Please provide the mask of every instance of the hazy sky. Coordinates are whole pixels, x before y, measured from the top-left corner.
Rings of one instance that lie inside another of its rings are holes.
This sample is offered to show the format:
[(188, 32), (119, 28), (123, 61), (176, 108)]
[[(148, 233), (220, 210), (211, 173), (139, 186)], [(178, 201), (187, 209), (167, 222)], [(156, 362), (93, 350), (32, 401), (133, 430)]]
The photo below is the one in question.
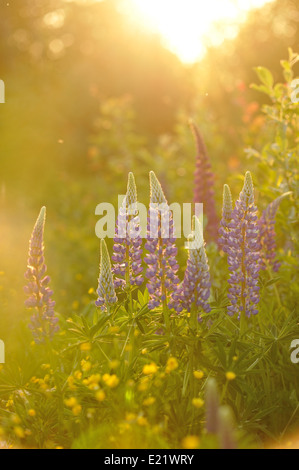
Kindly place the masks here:
[[(130, 16), (131, 20), (138, 23), (144, 27), (156, 32), (160, 33), (166, 46), (178, 55), (182, 61), (191, 63), (204, 54), (206, 42), (215, 45), (220, 44), (224, 38), (233, 38), (237, 34), (240, 23), (245, 20), (249, 10), (256, 7), (260, 7), (271, 0), (167, 0), (122, 0), (122, 9), (126, 14)], [(220, 31), (215, 22), (220, 22), (222, 27)]]

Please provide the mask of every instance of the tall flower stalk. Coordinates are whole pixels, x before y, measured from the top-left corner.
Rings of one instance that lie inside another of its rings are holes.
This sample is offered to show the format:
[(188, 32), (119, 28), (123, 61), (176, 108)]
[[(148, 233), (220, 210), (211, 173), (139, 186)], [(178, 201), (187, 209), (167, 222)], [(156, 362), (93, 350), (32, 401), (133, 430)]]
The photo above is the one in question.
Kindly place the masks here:
[(96, 306), (101, 308), (103, 312), (104, 310), (109, 312), (111, 305), (115, 304), (117, 301), (114, 285), (112, 272), (110, 259), (108, 251), (107, 246), (104, 240), (102, 238), (100, 246), (100, 272), (98, 282), (98, 286), (97, 291), (98, 297), (95, 303)]
[(276, 257), (276, 243), (275, 222), (277, 211), (282, 200), (287, 196), (293, 193), (287, 192), (277, 198), (269, 204), (267, 208), (263, 211), (262, 215), (258, 221), (259, 231), (259, 241), (261, 245), (262, 261), (261, 265), (261, 269), (265, 270), (267, 267), (272, 268), (275, 273), (279, 270), (280, 265), (279, 261), (275, 259)]
[(188, 312), (191, 312), (192, 323), (195, 327), (199, 318), (197, 313), (200, 308), (206, 312), (211, 310), (208, 300), (210, 296), (210, 289), (211, 285), (208, 262), (204, 246), (204, 242), (202, 234), (202, 227), (197, 217), (193, 215), (193, 232), (191, 237), (189, 237), (189, 254), (184, 279), (182, 285), (182, 289), (183, 307), (187, 309)]
[(113, 264), (113, 273), (118, 277), (115, 277), (115, 287), (127, 288), (134, 285), (139, 286), (143, 283), (142, 252), (142, 238), (140, 232), (140, 221), (137, 212), (137, 190), (133, 173), (130, 172), (128, 178), (127, 192), (119, 212), (118, 219), (117, 219), (112, 258)]
[(25, 292), (29, 298), (25, 301), (26, 308), (33, 308), (35, 311), (31, 318), (31, 324), (29, 325), (36, 343), (43, 343), (47, 340), (52, 340), (55, 333), (59, 330), (58, 321), (54, 311), (55, 303), (52, 299), (53, 291), (49, 288), (50, 278), (46, 273), (47, 269), (44, 256), (44, 231), (46, 216), (46, 208), (42, 207), (34, 227), (29, 244), (29, 254), (27, 268), (25, 273), (25, 277), (28, 282), (24, 289)]
[(150, 253), (146, 255), (145, 260), (148, 266), (146, 273), (148, 280), (147, 287), (150, 295), (149, 308), (153, 309), (163, 304), (163, 314), (167, 326), (169, 326), (169, 308), (176, 308), (178, 312), (182, 308), (174, 302), (172, 297), (174, 292), (178, 289), (179, 279), (177, 275), (178, 265), (176, 260), (177, 250), (175, 243), (174, 228), (173, 219), (161, 186), (155, 174), (151, 170), (150, 175), (150, 202), (148, 215), (147, 232), (147, 240), (144, 248)]
[(226, 239), (225, 251), (227, 252), (227, 257), (230, 274), (229, 283), (230, 284), (228, 297), (230, 301), (228, 308), (228, 314), (231, 315), (237, 314), (241, 320), (240, 327), (241, 333), (244, 333), (246, 325), (246, 318), (258, 313), (257, 306), (259, 299), (259, 289), (258, 282), (259, 272), (261, 268), (260, 255), (259, 232), (257, 222), (257, 209), (254, 203), (254, 192), (252, 178), (250, 172), (246, 172), (244, 185), (239, 197), (231, 214), (231, 219), (228, 225), (228, 233)]
[(222, 218), (220, 222), (219, 235), (219, 240), (218, 242), (221, 249), (225, 252), (227, 252), (227, 246), (228, 248), (227, 239), (229, 232), (229, 222), (230, 224), (233, 208), (233, 204), (231, 192), (229, 186), (225, 183), (223, 190), (223, 201), (222, 214)]
[(197, 154), (196, 155), (196, 166), (194, 176), (194, 203), (203, 203), (204, 214), (207, 216), (207, 222), (206, 231), (209, 239), (213, 240), (217, 240), (218, 226), (218, 218), (216, 212), (214, 192), (214, 176), (211, 165), (210, 159), (208, 155), (207, 149), (202, 136), (198, 128), (193, 121), (190, 121), (190, 126), (193, 133), (196, 145)]

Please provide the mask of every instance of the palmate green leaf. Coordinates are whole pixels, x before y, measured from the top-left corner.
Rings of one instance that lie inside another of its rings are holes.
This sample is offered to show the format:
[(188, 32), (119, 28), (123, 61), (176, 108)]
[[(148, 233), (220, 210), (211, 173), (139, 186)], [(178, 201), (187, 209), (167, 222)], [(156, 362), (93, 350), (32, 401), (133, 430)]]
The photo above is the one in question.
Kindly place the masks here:
[(255, 67), (254, 69), (258, 76), (258, 77), (263, 84), (269, 89), (273, 88), (274, 80), (272, 73), (267, 68), (259, 66), (260, 67)]

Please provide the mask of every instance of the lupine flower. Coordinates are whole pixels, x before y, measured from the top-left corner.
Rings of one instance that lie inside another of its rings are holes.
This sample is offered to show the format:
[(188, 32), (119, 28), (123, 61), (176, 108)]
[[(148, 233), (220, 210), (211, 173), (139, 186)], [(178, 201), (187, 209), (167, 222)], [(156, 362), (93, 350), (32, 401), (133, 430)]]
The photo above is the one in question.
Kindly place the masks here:
[(148, 266), (146, 272), (146, 276), (149, 280), (147, 286), (150, 295), (149, 308), (153, 309), (157, 307), (162, 303), (164, 307), (175, 308), (178, 312), (183, 309), (177, 303), (173, 302), (172, 295), (178, 289), (179, 279), (176, 273), (179, 267), (176, 260), (177, 250), (175, 243), (173, 217), (168, 207), (166, 199), (160, 184), (154, 173), (150, 171), (150, 203), (148, 216), (147, 239), (145, 247), (149, 254), (146, 255), (145, 260)]
[(260, 259), (260, 250), (257, 220), (257, 209), (254, 203), (254, 198), (252, 178), (250, 172), (246, 172), (244, 185), (239, 197), (231, 214), (231, 220), (228, 225), (229, 232), (226, 238), (226, 250), (230, 274), (229, 283), (230, 284), (228, 297), (231, 304), (228, 308), (228, 314), (231, 315), (237, 314), (245, 319), (244, 315), (249, 316), (259, 313), (256, 307), (259, 301), (259, 289), (258, 282), (259, 272), (261, 268)]
[(259, 240), (261, 245), (262, 255), (262, 260), (261, 269), (265, 270), (267, 266), (272, 267), (273, 271), (276, 272), (278, 271), (281, 264), (275, 259), (276, 255), (276, 243), (275, 239), (276, 235), (275, 230), (275, 221), (276, 215), (279, 205), (283, 199), (287, 196), (291, 194), (291, 192), (287, 192), (277, 198), (269, 204), (267, 208), (263, 211), (262, 215), (258, 221), (259, 231)]
[(202, 228), (198, 218), (193, 215), (193, 233), (189, 241), (189, 254), (184, 279), (182, 285), (182, 292), (183, 306), (189, 313), (193, 306), (202, 308), (205, 312), (209, 312), (211, 309), (208, 301), (210, 294), (210, 289), (211, 285), (208, 262), (204, 246), (204, 241), (202, 235)]
[(226, 405), (220, 407), (218, 412), (219, 416), (219, 437), (221, 449), (237, 449), (237, 445), (234, 434), (234, 420), (232, 411), (230, 407)]
[(125, 287), (129, 285), (134, 285), (139, 286), (143, 283), (142, 252), (142, 239), (140, 233), (140, 221), (137, 212), (137, 191), (133, 173), (130, 172), (128, 178), (127, 193), (121, 206), (116, 225), (116, 235), (114, 239), (114, 252), (112, 257), (113, 265), (113, 273), (117, 276), (114, 282), (116, 287)]
[(227, 238), (229, 230), (228, 226), (230, 222), (233, 208), (233, 204), (231, 192), (229, 186), (225, 183), (223, 190), (223, 199), (222, 218), (220, 223), (219, 234), (220, 235), (219, 239), (219, 243), (220, 249), (221, 247), (225, 253), (227, 249)]
[(219, 418), (218, 414), (219, 408), (219, 398), (217, 384), (215, 378), (209, 378), (206, 385), (205, 395), (206, 411), (206, 430), (208, 433), (215, 434), (217, 433), (219, 425)]
[(100, 307), (104, 311), (108, 310), (110, 305), (115, 303), (117, 300), (114, 285), (110, 259), (107, 247), (105, 242), (102, 238), (100, 248), (100, 272), (98, 282), (98, 288), (97, 290), (98, 298), (95, 303), (97, 307)]
[(44, 258), (44, 230), (46, 215), (46, 208), (42, 207), (32, 233), (29, 244), (29, 255), (27, 268), (25, 277), (28, 282), (24, 289), (25, 293), (29, 296), (25, 302), (26, 308), (34, 308), (36, 313), (32, 314), (30, 327), (36, 343), (42, 343), (47, 339), (52, 340), (55, 333), (59, 330), (58, 320), (54, 312), (55, 302), (51, 299), (53, 292), (48, 286), (50, 282), (50, 277), (46, 273), (47, 269)]
[(208, 220), (206, 229), (208, 236), (211, 240), (216, 240), (218, 231), (218, 218), (216, 212), (214, 193), (214, 175), (212, 171), (211, 164), (203, 138), (197, 126), (190, 120), (190, 125), (195, 139), (197, 152), (196, 159), (196, 167), (194, 175), (194, 203), (203, 203), (204, 214), (206, 215)]

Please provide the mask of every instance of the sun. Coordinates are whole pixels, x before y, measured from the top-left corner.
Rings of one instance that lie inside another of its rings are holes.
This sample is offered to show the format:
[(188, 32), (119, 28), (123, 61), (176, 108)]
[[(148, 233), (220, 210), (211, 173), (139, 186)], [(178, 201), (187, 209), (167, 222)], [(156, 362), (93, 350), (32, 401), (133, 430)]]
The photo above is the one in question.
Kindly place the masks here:
[(218, 45), (226, 38), (232, 38), (237, 35), (239, 24), (244, 21), (249, 10), (263, 5), (274, 0), (210, 0), (206, 1), (200, 0), (124, 0), (123, 7), (130, 18), (147, 28), (160, 34), (164, 44), (180, 58), (182, 62), (192, 63), (203, 56), (207, 45)]

